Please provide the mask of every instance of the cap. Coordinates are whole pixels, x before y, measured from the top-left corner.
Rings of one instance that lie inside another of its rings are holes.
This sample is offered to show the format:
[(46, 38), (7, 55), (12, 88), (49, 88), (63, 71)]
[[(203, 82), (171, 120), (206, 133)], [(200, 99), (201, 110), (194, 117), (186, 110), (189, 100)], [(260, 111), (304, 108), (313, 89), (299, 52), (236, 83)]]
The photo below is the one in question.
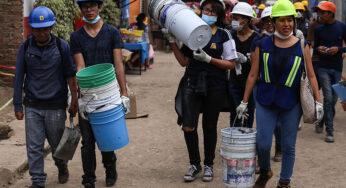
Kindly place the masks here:
[(336, 10), (336, 7), (334, 3), (327, 1), (322, 4), (316, 7), (316, 8), (321, 10), (324, 11), (329, 11), (335, 14)]

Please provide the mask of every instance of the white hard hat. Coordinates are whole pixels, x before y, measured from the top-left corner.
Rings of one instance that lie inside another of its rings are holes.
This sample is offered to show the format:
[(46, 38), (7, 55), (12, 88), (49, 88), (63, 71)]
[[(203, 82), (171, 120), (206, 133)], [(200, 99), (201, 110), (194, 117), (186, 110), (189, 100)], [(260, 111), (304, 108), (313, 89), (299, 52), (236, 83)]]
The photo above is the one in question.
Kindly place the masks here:
[[(223, 7), (224, 10), (226, 8), (224, 3), (223, 0), (214, 0), (221, 3)], [(201, 0), (200, 5), (201, 7), (203, 4), (206, 0)]]
[(250, 4), (244, 2), (240, 2), (236, 4), (233, 9), (231, 13), (232, 14), (237, 14), (247, 16), (253, 18), (254, 18), (253, 10)]
[(269, 17), (271, 14), (272, 10), (272, 6), (268, 7), (266, 7), (261, 14), (261, 20), (262, 18)]

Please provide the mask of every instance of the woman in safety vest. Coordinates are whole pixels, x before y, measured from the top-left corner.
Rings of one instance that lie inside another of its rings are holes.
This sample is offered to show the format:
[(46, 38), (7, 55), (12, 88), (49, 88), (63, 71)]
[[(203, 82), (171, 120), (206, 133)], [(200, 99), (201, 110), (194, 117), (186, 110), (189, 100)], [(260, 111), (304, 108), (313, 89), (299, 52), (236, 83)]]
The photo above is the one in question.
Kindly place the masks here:
[[(197, 127), (200, 112), (204, 113), (202, 122), (204, 141), (204, 154), (205, 152), (203, 181), (212, 181), (213, 177), (213, 163), (215, 156), (215, 151), (217, 140), (217, 124), (219, 113), (226, 97), (227, 81), (227, 77), (226, 70), (234, 68), (237, 56), (234, 42), (228, 30), (223, 29), (225, 26), (225, 6), (222, 0), (201, 0), (201, 6), (202, 14), (201, 18), (212, 28), (212, 37), (208, 44), (202, 49), (196, 51), (192, 51), (185, 44), (180, 50), (171, 35), (166, 32), (164, 32), (170, 44), (176, 58), (181, 66), (186, 67), (185, 73), (180, 83), (177, 97), (181, 92), (181, 112), (178, 123), (183, 125), (182, 126), (191, 164), (188, 171), (184, 177), (185, 182), (190, 182), (196, 179), (196, 175), (201, 172), (202, 168), (200, 164), (201, 160), (199, 150)], [(176, 108), (178, 102), (176, 100)]]
[[(298, 128), (302, 112), (299, 94), (300, 94), (300, 81), (304, 65), (306, 63), (307, 73), (313, 92), (316, 102), (316, 109), (317, 119), (321, 120), (323, 116), (323, 106), (320, 99), (317, 82), (312, 66), (309, 47), (305, 41), (304, 46), (304, 50), (302, 53), (300, 39), (293, 36), (294, 24), (294, 20), (297, 15), (294, 5), (288, 0), (280, 0), (275, 3), (272, 9), (271, 17), (275, 26), (275, 30), (273, 36), (263, 38), (256, 48), (252, 66), (247, 82), (243, 100), (237, 108), (238, 118), (243, 116), (247, 108), (247, 102), (258, 77), (261, 79), (257, 89), (256, 102), (257, 145), (257, 150), (259, 159), (260, 175), (256, 181), (254, 188), (264, 188), (267, 182), (273, 175), (270, 165), (270, 152), (273, 132), (277, 124), (280, 123), (280, 129), (282, 149), (282, 166), (278, 188), (289, 187), (295, 159), (295, 147)], [(304, 62), (305, 55), (306, 62)]]

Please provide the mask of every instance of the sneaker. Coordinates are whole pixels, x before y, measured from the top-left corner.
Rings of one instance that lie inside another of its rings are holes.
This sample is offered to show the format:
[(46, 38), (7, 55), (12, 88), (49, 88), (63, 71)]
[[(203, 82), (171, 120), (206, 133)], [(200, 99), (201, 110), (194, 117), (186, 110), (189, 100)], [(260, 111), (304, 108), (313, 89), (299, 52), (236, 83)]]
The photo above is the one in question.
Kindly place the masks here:
[(321, 122), (319, 122), (315, 124), (315, 132), (318, 133), (322, 133), (323, 131), (323, 123)]
[(209, 182), (213, 180), (213, 166), (204, 165), (204, 174), (202, 180), (202, 181), (207, 182)]
[(59, 171), (58, 174), (58, 180), (60, 184), (64, 184), (68, 181), (69, 177), (69, 172), (67, 167), (61, 167), (63, 168), (59, 168), (58, 171)]
[(334, 139), (333, 132), (329, 131), (327, 131), (325, 139), (325, 142), (332, 143), (334, 142)]
[(29, 188), (45, 188), (45, 186), (41, 186), (33, 183)]
[(196, 175), (201, 172), (201, 166), (191, 165), (190, 166), (188, 171), (184, 176), (184, 177), (185, 182), (190, 182), (195, 180), (196, 179)]

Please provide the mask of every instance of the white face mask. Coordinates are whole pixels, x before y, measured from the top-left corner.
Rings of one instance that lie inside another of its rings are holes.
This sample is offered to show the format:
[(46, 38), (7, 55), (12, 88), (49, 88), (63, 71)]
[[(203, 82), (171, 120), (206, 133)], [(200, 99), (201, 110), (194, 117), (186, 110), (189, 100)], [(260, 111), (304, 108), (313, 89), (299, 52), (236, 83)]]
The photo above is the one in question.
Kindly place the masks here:
[(239, 21), (232, 21), (231, 25), (234, 30), (239, 31), (243, 29), (243, 25), (242, 24), (241, 26)]
[(267, 36), (270, 36), (274, 34), (267, 31), (268, 30), (264, 30), (264, 34)]
[(303, 16), (301, 12), (298, 12), (297, 14), (297, 18), (302, 18)]
[(275, 29), (274, 35), (279, 38), (282, 39), (288, 39), (292, 34), (293, 36), (293, 30), (289, 35), (285, 36), (281, 34), (276, 30)]

